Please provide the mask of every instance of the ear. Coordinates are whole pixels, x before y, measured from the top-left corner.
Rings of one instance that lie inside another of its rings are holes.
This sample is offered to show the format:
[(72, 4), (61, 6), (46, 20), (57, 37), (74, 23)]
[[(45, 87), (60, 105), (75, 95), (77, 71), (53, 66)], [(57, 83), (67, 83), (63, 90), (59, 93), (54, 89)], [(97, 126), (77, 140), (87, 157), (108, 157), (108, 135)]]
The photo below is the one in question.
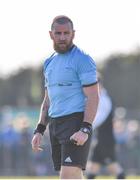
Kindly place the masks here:
[(75, 36), (75, 30), (73, 30), (73, 40)]
[(52, 31), (49, 31), (50, 38), (53, 39), (53, 36)]

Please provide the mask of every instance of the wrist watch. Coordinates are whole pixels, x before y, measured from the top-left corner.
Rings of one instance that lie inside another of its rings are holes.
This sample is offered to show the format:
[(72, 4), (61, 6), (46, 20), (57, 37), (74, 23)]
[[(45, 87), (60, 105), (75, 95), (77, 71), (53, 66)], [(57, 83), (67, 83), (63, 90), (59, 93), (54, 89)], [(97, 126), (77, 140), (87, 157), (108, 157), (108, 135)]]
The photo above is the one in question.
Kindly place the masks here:
[(91, 131), (87, 128), (86, 127), (82, 127), (80, 130), (80, 131), (89, 135), (91, 135)]

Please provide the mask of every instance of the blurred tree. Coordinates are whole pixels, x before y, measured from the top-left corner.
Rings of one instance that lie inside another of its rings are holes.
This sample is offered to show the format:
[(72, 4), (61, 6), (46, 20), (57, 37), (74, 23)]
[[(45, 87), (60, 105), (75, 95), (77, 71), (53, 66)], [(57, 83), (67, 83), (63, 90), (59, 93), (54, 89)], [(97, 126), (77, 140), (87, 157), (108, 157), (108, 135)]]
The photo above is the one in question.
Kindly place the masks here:
[(19, 106), (37, 105), (40, 104), (41, 100), (41, 94), (42, 78), (42, 74), (40, 69), (38, 70), (34, 70), (30, 68), (26, 68), (28, 69), (22, 69), (16, 74), (12, 75), (6, 79), (0, 79), (0, 106), (6, 105)]
[(136, 108), (140, 108), (140, 52), (137, 52), (137, 53), (125, 55), (124, 54), (116, 55), (112, 56), (108, 58), (104, 67), (102, 70), (104, 79), (104, 83), (109, 92), (117, 106), (123, 106), (127, 108), (132, 108), (132, 109)]
[[(101, 71), (103, 75), (103, 79), (105, 86), (112, 97), (113, 100), (117, 106), (123, 106), (128, 109), (136, 109), (140, 108), (140, 69), (140, 52), (139, 50), (130, 54), (123, 54), (113, 55), (106, 59), (105, 63), (101, 67)], [(12, 75), (6, 79), (0, 78), (0, 106), (6, 105), (19, 106), (27, 106), (27, 105), (31, 106), (40, 105), (42, 101), (44, 94), (44, 90), (43, 86), (44, 82), (42, 70), (42, 67), (38, 67), (37, 69), (28, 68), (19, 70), (16, 74)]]

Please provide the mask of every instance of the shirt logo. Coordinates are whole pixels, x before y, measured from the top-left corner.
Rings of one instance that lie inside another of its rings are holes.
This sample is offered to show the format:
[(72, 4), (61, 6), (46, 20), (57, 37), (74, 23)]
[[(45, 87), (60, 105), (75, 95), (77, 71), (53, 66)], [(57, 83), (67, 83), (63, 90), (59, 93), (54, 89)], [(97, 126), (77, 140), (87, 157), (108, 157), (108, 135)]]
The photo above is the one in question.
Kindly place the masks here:
[(72, 161), (70, 157), (67, 157), (64, 162), (72, 162)]

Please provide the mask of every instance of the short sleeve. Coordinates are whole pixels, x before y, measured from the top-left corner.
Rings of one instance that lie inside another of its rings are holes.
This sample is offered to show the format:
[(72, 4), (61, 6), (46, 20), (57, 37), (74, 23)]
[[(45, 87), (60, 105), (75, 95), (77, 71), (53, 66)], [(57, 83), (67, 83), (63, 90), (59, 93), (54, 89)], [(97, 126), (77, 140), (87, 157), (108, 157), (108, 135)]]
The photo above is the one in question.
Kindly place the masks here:
[(97, 70), (96, 65), (94, 61), (91, 57), (87, 55), (88, 56), (86, 56), (83, 58), (79, 59), (77, 66), (77, 72), (82, 85), (84, 86), (91, 85), (97, 83)]
[(43, 68), (44, 82), (44, 87), (46, 88), (48, 83), (47, 82), (46, 71), (47, 67), (52, 60), (55, 53), (51, 54), (51, 56), (45, 60), (44, 65), (43, 63)]

